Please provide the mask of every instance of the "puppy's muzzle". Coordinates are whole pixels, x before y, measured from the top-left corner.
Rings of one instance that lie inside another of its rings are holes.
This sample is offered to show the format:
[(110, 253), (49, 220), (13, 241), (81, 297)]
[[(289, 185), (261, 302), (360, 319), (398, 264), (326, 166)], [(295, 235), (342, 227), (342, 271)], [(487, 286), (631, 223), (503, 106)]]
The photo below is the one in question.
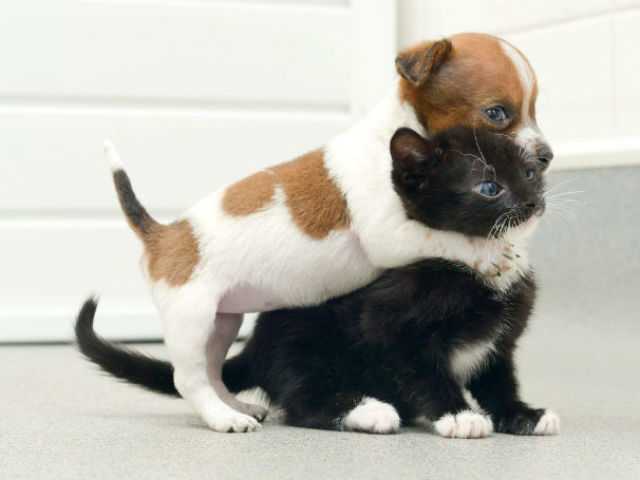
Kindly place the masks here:
[(543, 164), (544, 169), (548, 168), (549, 165), (554, 156), (553, 152), (550, 147), (546, 144), (541, 144), (535, 149), (538, 160)]

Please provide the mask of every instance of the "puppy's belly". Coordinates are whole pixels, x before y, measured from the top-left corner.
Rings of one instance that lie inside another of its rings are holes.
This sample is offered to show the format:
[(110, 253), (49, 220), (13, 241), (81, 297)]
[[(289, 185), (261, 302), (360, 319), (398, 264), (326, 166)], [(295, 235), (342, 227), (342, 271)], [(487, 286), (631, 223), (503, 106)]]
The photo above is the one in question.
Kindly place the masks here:
[(285, 305), (283, 300), (270, 291), (248, 285), (240, 285), (231, 289), (222, 299), (218, 306), (218, 312), (223, 313), (239, 313), (262, 312), (283, 308)]

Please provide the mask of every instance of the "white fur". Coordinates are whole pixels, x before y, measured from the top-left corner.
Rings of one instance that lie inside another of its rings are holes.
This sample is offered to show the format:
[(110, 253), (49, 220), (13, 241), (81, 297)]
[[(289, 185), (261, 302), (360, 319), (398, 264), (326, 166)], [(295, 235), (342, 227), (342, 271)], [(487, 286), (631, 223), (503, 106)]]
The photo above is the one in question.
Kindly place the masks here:
[(560, 420), (559, 416), (550, 410), (546, 410), (545, 412), (538, 422), (533, 432), (534, 435), (554, 435), (558, 433), (560, 428)]
[(123, 168), (123, 164), (119, 154), (113, 142), (109, 139), (105, 139), (103, 143), (103, 147), (105, 155), (110, 165), (111, 170), (114, 171), (120, 170)]
[(401, 422), (399, 415), (393, 406), (370, 397), (364, 397), (360, 404), (359, 404), (345, 416), (342, 423), (345, 429), (384, 434), (394, 433), (399, 429)]
[[(286, 205), (284, 192), (278, 187), (271, 202), (259, 211), (245, 216), (229, 216), (221, 206), (225, 187), (207, 196), (186, 212), (183, 218), (191, 225), (198, 241), (200, 261), (186, 284), (174, 288), (162, 280), (156, 282), (146, 273), (155, 303), (164, 323), (165, 338), (175, 373), (174, 381), (179, 392), (195, 408), (210, 427), (217, 431), (251, 431), (259, 426), (252, 416), (256, 410), (235, 401), (221, 381), (221, 365), (242, 321), (242, 313), (291, 306), (311, 305), (354, 290), (372, 281), (386, 268), (401, 266), (426, 257), (443, 257), (474, 265), (482, 272), (517, 270), (516, 260), (505, 258), (508, 242), (479, 239), (471, 244), (465, 236), (457, 233), (432, 230), (417, 222), (407, 219), (403, 206), (390, 181), (391, 161), (389, 146), (391, 136), (400, 126), (408, 126), (421, 133), (425, 133), (410, 105), (400, 102), (397, 84), (371, 115), (327, 144), (325, 151), (325, 167), (346, 198), (352, 225), (348, 230), (335, 230), (323, 239), (311, 239), (296, 226)], [(105, 149), (113, 168), (121, 168), (119, 157), (111, 142), (106, 142)], [(507, 288), (514, 276), (502, 276), (493, 278), (498, 288)], [(248, 292), (253, 292), (253, 298), (241, 298)]]
[(484, 366), (489, 359), (491, 354), (495, 352), (495, 348), (493, 340), (489, 340), (467, 345), (453, 350), (450, 356), (450, 367), (451, 371), (458, 382), (463, 385), (476, 373)]
[(530, 152), (534, 152), (537, 146), (547, 142), (536, 123), (534, 118), (530, 116), (530, 104), (535, 85), (535, 75), (531, 67), (525, 58), (519, 51), (506, 41), (500, 39), (500, 43), (503, 51), (511, 61), (516, 69), (524, 92), (521, 110), (521, 115), (523, 127), (518, 132), (514, 132), (516, 141), (526, 150)]
[(480, 438), (485, 437), (493, 432), (493, 425), (490, 417), (468, 410), (454, 414), (447, 414), (438, 420), (433, 424), (436, 431), (439, 435), (449, 438)]
[(390, 268), (408, 264), (425, 257), (438, 256), (460, 261), (469, 265), (480, 262), (479, 271), (492, 270), (492, 263), (503, 265), (508, 264), (502, 256), (503, 246), (496, 242), (488, 250), (486, 243), (481, 241), (471, 246), (466, 236), (453, 232), (432, 230), (415, 221), (407, 219), (401, 201), (389, 180), (392, 166), (389, 150), (389, 142), (396, 129), (401, 126), (408, 126), (424, 134), (424, 130), (419, 123), (412, 108), (407, 104), (398, 102), (397, 90), (393, 90), (369, 116), (346, 132), (330, 142), (325, 150), (325, 163), (331, 175), (346, 197), (352, 218), (353, 227), (367, 256), (373, 264), (379, 267)]
[[(503, 254), (512, 259), (508, 265), (502, 265), (500, 275), (491, 277), (481, 277), (487, 284), (499, 292), (507, 292), (512, 285), (523, 276), (530, 271), (530, 267), (528, 251), (528, 246), (529, 240), (537, 228), (538, 222), (538, 218), (534, 216), (530, 220), (515, 228), (510, 228), (504, 233), (502, 241), (508, 245), (507, 250)], [(489, 243), (494, 242), (492, 239)]]

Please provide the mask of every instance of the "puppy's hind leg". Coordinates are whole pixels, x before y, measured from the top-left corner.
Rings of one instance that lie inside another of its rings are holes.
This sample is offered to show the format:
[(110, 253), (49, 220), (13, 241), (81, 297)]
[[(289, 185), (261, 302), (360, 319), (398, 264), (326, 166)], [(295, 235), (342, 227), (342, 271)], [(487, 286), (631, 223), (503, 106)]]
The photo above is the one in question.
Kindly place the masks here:
[[(241, 432), (252, 431), (260, 426), (257, 420), (251, 416), (237, 411), (225, 403), (211, 383), (207, 371), (207, 347), (210, 337), (216, 338), (216, 329), (225, 328), (225, 322), (214, 322), (218, 302), (220, 297), (207, 286), (192, 282), (174, 290), (166, 291), (161, 295), (156, 295), (156, 301), (163, 316), (165, 327), (165, 339), (174, 369), (174, 382), (178, 391), (193, 407), (212, 430), (223, 432)], [(226, 338), (231, 331), (217, 334)]]
[(215, 319), (213, 332), (210, 336), (207, 345), (207, 359), (208, 373), (211, 384), (216, 392), (225, 403), (235, 409), (260, 421), (261, 421), (267, 416), (267, 410), (259, 405), (255, 405), (242, 402), (235, 398), (228, 390), (222, 379), (222, 369), (229, 349), (236, 338), (243, 319), (243, 314), (231, 314), (217, 313)]

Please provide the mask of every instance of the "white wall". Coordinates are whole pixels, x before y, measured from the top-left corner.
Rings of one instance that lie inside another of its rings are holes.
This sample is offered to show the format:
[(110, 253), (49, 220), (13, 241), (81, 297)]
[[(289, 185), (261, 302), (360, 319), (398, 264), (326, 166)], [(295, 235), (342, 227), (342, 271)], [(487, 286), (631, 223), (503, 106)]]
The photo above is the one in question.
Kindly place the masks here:
[(539, 123), (556, 151), (555, 169), (640, 163), (640, 28), (640, 0), (398, 0), (398, 43), (402, 47), (423, 39), (438, 38), (461, 31), (483, 31), (503, 36), (522, 50), (532, 63), (538, 75), (540, 90), (537, 108)]
[(636, 51), (640, 38), (640, 0), (595, 1), (591, 0), (399, 0), (398, 6), (391, 0), (0, 0), (0, 299), (0, 341), (70, 339), (70, 324), (81, 301), (92, 291), (101, 295), (97, 329), (114, 337), (140, 338), (159, 335), (160, 327), (137, 264), (141, 248), (120, 215), (101, 150), (102, 138), (112, 137), (122, 152), (138, 193), (150, 210), (161, 219), (169, 219), (212, 189), (268, 165), (286, 160), (321, 144), (345, 128), (375, 103), (394, 74), (393, 63), (396, 47), (469, 29), (501, 33), (529, 55), (540, 79), (539, 121), (557, 152), (556, 166), (623, 163), (640, 160), (640, 57)]
[(118, 208), (101, 147), (103, 138), (111, 136), (121, 151), (138, 194), (154, 215), (168, 220), (218, 186), (275, 163), (283, 162), (319, 145), (347, 127), (385, 87), (392, 75), (395, 50), (395, 5), (390, 1), (368, 10), (366, 0), (245, 1), (183, 0), (0, 0), (0, 269), (0, 341), (70, 339), (72, 318), (85, 297), (95, 291), (102, 299), (98, 312), (98, 330), (108, 335), (128, 338), (158, 336), (161, 329), (137, 263), (142, 248), (127, 227)]

